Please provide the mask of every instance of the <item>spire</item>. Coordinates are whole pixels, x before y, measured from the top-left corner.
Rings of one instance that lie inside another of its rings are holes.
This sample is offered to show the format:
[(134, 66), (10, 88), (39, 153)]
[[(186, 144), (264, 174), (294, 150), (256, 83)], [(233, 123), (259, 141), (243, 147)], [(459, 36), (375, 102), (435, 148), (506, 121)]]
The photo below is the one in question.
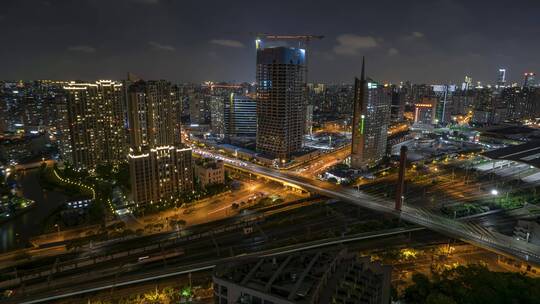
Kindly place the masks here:
[(361, 78), (361, 79), (362, 84), (365, 80), (365, 58), (363, 55), (362, 59), (362, 63)]

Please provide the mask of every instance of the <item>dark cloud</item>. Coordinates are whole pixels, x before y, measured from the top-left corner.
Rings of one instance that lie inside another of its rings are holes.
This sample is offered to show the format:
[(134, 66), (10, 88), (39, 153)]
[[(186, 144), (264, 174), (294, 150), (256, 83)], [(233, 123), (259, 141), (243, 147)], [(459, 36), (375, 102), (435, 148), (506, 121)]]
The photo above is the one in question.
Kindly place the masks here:
[(246, 46), (241, 42), (236, 40), (224, 39), (212, 39), (211, 41), (210, 39), (210, 43), (222, 46), (236, 48), (242, 48)]
[(175, 51), (176, 49), (176, 48), (170, 45), (163, 44), (153, 41), (149, 41), (148, 44), (154, 49), (162, 51)]
[(399, 50), (395, 48), (389, 48), (388, 51), (388, 55), (391, 56), (395, 56), (399, 54)]
[(374, 37), (368, 36), (361, 36), (354, 34), (341, 34), (336, 39), (338, 43), (333, 49), (336, 54), (343, 55), (359, 55), (362, 50), (377, 47), (378, 45), (377, 41)]
[(366, 56), (368, 74), (375, 79), (394, 82), (408, 80), (416, 82), (461, 82), (465, 74), (484, 82), (494, 82), (499, 66), (507, 67), (509, 80), (520, 81), (524, 71), (540, 71), (537, 55), (540, 45), (537, 13), (540, 9), (540, 2), (536, 0), (517, 0), (511, 3), (501, 0), (454, 0), (374, 1), (276, 0), (271, 2), (240, 0), (235, 1), (111, 0), (3, 0), (0, 15), (3, 45), (0, 49), (0, 62), (2, 77), (14, 79), (49, 78), (74, 78), (78, 79), (123, 78), (128, 70), (147, 78), (163, 78), (175, 81), (253, 81), (255, 77), (255, 52), (253, 40), (256, 32), (285, 34), (306, 33), (325, 35), (325, 39), (312, 41), (309, 48), (310, 81), (335, 82), (350, 82), (360, 71), (361, 56)]
[(129, 0), (136, 3), (149, 4), (157, 4), (161, 1), (159, 0)]
[(68, 51), (84, 53), (94, 53), (96, 52), (96, 48), (86, 45), (78, 45), (74, 46), (70, 46), (66, 49), (68, 49)]

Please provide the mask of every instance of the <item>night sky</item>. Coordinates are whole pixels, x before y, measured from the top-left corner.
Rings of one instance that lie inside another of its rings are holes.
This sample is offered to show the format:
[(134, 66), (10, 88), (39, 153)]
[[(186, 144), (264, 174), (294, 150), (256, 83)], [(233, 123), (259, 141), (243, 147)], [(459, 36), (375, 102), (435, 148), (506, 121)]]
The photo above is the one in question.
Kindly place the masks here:
[(474, 81), (494, 82), (499, 67), (506, 67), (510, 81), (520, 81), (524, 71), (540, 72), (540, 0), (470, 1), (452, 0), (384, 1), (340, 0), (285, 1), (141, 0), (95, 0), (49, 1), (1, 0), (0, 5), (0, 79), (123, 79), (128, 71), (147, 79), (165, 79), (182, 82), (217, 81), (253, 81), (255, 76), (255, 50), (253, 33), (264, 32), (283, 34), (307, 33), (325, 35), (324, 40), (312, 42), (310, 53), (310, 80), (330, 83), (349, 82), (360, 72), (361, 55), (366, 55), (368, 75), (377, 80), (392, 82), (410, 80), (417, 83), (461, 82), (466, 74), (472, 76)]

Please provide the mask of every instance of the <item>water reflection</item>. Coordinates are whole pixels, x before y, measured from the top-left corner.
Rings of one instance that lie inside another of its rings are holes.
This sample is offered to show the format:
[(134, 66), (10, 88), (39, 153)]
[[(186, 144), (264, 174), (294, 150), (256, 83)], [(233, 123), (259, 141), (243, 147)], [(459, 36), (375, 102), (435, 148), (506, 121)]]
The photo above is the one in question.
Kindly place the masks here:
[(28, 240), (32, 237), (41, 234), (44, 220), (55, 210), (66, 202), (67, 197), (61, 193), (53, 191), (42, 190), (39, 181), (39, 169), (27, 170), (25, 174), (20, 174), (20, 183), (25, 197), (36, 201), (35, 207), (33, 207), (25, 213), (10, 221), (1, 224), (0, 229), (0, 251), (4, 252), (18, 248), (23, 247), (28, 245)]

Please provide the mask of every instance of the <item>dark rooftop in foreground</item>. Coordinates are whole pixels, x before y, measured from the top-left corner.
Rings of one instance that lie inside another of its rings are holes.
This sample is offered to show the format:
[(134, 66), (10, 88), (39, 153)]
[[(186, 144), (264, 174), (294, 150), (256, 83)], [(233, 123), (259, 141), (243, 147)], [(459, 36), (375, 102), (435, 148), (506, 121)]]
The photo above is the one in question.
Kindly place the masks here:
[(250, 260), (238, 263), (221, 265), (216, 268), (214, 274), (214, 288), (224, 286), (227, 291), (228, 303), (251, 303), (252, 297), (265, 300), (264, 303), (284, 304), (298, 303), (388, 303), (390, 286), (391, 266), (383, 266), (375, 262), (371, 262), (370, 257), (359, 257), (354, 253), (348, 253), (346, 249), (335, 249), (298, 252), (270, 257)]
[(510, 160), (527, 164), (540, 168), (540, 141), (532, 141), (527, 143), (519, 145), (507, 147), (486, 152), (483, 153), (483, 155), (489, 158), (497, 160)]

